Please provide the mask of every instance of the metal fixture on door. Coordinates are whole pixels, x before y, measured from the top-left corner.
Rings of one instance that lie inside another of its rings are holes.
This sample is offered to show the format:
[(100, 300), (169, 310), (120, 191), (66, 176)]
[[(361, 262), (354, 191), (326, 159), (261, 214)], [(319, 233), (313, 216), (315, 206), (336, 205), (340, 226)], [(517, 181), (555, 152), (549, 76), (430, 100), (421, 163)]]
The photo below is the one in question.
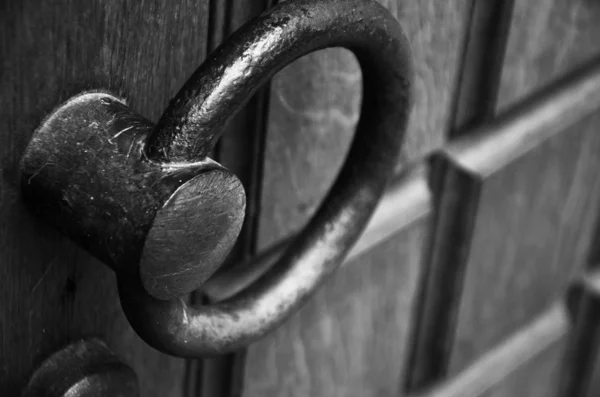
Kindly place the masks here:
[[(134, 330), (152, 346), (170, 355), (193, 357), (228, 352), (244, 346), (271, 331), (303, 303), (328, 275), (337, 268), (359, 237), (375, 209), (398, 162), (410, 111), (412, 68), (409, 45), (396, 19), (384, 7), (371, 0), (307, 0), (284, 2), (242, 27), (201, 65), (174, 98), (156, 126), (127, 107), (126, 102), (106, 92), (86, 92), (71, 99), (51, 113), (34, 134), (22, 160), (22, 195), (30, 208), (117, 272), (122, 306)], [(216, 271), (235, 242), (243, 220), (245, 196), (239, 180), (219, 164), (207, 157), (226, 123), (263, 83), (286, 65), (309, 52), (332, 46), (346, 47), (355, 53), (363, 72), (363, 106), (357, 131), (344, 167), (320, 209), (273, 268), (242, 293), (220, 304), (190, 308), (179, 297), (198, 288)]]

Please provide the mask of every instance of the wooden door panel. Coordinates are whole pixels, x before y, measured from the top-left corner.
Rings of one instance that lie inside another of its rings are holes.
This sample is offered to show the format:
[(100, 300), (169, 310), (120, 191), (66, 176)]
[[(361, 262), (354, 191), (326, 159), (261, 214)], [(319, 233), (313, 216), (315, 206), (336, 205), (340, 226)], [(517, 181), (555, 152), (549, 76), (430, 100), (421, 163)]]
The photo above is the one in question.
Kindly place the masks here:
[(564, 358), (566, 347), (566, 337), (556, 341), (512, 371), (509, 375), (498, 384), (490, 388), (490, 390), (482, 394), (481, 397), (558, 397), (559, 384), (564, 368)]
[(600, 35), (600, 26), (597, 22), (600, 17), (600, 4), (594, 1), (584, 0), (553, 0), (541, 2), (533, 2), (526, 0), (515, 0), (514, 8), (500, 84), (497, 108), (503, 109), (529, 95), (588, 60), (600, 54), (600, 46), (598, 42)]
[[(305, 57), (281, 71), (272, 81), (264, 163), (258, 239), (259, 249), (272, 244), (300, 228), (316, 208), (337, 174), (349, 146), (360, 111), (361, 76), (358, 65), (350, 52), (342, 49), (328, 49)], [(413, 52), (415, 71), (415, 103), (402, 160), (416, 160), (444, 143), (460, 62), (460, 51), (468, 19), (468, 2), (455, 1), (439, 2), (430, 0), (417, 2), (388, 0), (382, 2), (397, 16), (407, 35)]]
[(403, 160), (413, 161), (422, 157), (445, 144), (452, 114), (454, 95), (458, 82), (458, 77), (462, 63), (461, 56), (469, 21), (470, 1), (459, 1), (455, 0), (440, 2), (433, 0), (423, 0), (416, 2), (409, 2), (401, 0), (387, 0), (388, 9), (394, 10), (408, 38), (412, 49), (415, 72), (415, 96), (413, 112), (407, 132), (407, 138)]
[[(488, 389), (480, 397), (561, 397), (560, 390), (565, 371), (569, 369), (565, 367), (565, 357), (569, 341), (569, 335), (573, 327), (572, 320), (561, 298), (537, 318), (517, 332), (508, 340), (495, 349), (499, 354), (504, 356), (509, 363), (517, 364), (513, 367), (507, 366), (506, 376), (499, 382)], [(499, 369), (493, 367), (488, 375), (492, 378)]]
[(591, 242), (600, 195), (600, 178), (597, 171), (600, 167), (600, 136), (597, 132), (600, 121), (600, 113), (578, 123), (491, 175), (472, 174), (473, 182), (479, 185), (479, 199), (472, 204), (476, 209), (473, 215), (475, 217), (466, 264), (451, 351), (449, 369), (452, 373), (462, 368), (500, 340), (518, 329), (565, 291), (566, 287), (586, 262)]
[[(551, 120), (573, 120), (573, 109), (564, 109), (564, 114), (554, 107), (545, 112), (524, 113), (523, 118), (531, 121), (516, 124), (506, 123), (505, 128), (478, 138), (476, 134), (452, 144), (446, 151), (447, 156), (444, 195), (439, 205), (445, 216), (438, 222), (425, 317), (417, 345), (415, 380), (417, 385), (429, 379), (458, 373), (480, 356), (523, 326), (561, 295), (570, 281), (586, 265), (592, 242), (600, 193), (600, 180), (598, 176), (600, 140), (597, 130), (600, 123), (600, 113), (596, 112), (560, 132), (553, 131), (553, 123), (539, 125), (539, 120), (548, 114)], [(597, 106), (597, 100), (590, 99), (579, 104), (586, 107)], [(494, 134), (503, 134), (502, 139), (494, 139)], [(520, 145), (503, 145), (510, 141)]]
[(573, 325), (569, 314), (562, 299), (555, 302), (538, 316), (534, 318), (520, 330), (511, 335), (489, 351), (484, 354), (459, 373), (429, 390), (413, 396), (426, 397), (554, 397), (559, 396), (559, 387), (564, 378), (564, 366), (569, 337)]
[(98, 336), (106, 340), (139, 373), (143, 396), (181, 395), (184, 382), (184, 361), (160, 354), (143, 343), (129, 326), (119, 306), (114, 275), (104, 266), (79, 249), (25, 210), (20, 199), (19, 160), (34, 129), (51, 109), (82, 90), (107, 89), (126, 98), (135, 110), (154, 121), (158, 118), (169, 100), (205, 56), (208, 1), (61, 1), (45, 2), (23, 0), (2, 2), (0, 14), (0, 319), (0, 396), (16, 396), (33, 369), (48, 355), (63, 345), (83, 336)]
[(423, 251), (430, 229), (429, 193), (422, 175), (417, 179), (407, 180), (420, 193), (412, 195), (415, 204), (408, 207), (412, 216), (419, 207), (419, 214), (396, 235), (373, 250), (363, 254), (345, 264), (301, 310), (272, 335), (248, 348), (244, 385), (244, 396), (307, 396), (364, 395), (397, 396), (402, 387), (415, 318), (417, 314), (423, 268)]

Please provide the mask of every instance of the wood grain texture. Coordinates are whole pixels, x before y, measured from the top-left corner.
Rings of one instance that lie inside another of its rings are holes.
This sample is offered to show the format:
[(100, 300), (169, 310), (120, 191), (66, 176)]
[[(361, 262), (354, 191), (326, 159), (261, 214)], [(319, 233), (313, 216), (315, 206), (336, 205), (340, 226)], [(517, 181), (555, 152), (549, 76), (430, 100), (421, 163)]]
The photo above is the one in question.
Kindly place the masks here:
[[(549, 250), (544, 257), (543, 243), (592, 241), (590, 214), (576, 212), (574, 216), (585, 217), (587, 230), (578, 230), (586, 240), (572, 240), (559, 234), (554, 223), (550, 229), (548, 216), (567, 218), (557, 225), (577, 229), (577, 219), (569, 219), (572, 201), (583, 200), (580, 204), (594, 209), (593, 189), (594, 171), (597, 162), (589, 145), (594, 145), (593, 120), (584, 125), (588, 132), (582, 132), (577, 122), (597, 113), (600, 100), (600, 65), (597, 61), (533, 96), (519, 106), (485, 125), (454, 141), (443, 150), (443, 155), (435, 157), (433, 175), (438, 175), (434, 185), (436, 223), (424, 311), (414, 352), (409, 387), (418, 389), (444, 377), (450, 372), (455, 372), (468, 363), (457, 364), (458, 368), (451, 368), (455, 345), (454, 339), (464, 288), (478, 291), (469, 303), (478, 315), (489, 316), (489, 323), (465, 323), (458, 325), (471, 334), (464, 343), (476, 345), (477, 338), (484, 339), (497, 332), (492, 339), (505, 337), (504, 332), (511, 332), (510, 317), (501, 315), (507, 308), (513, 305), (527, 312), (529, 295), (533, 296), (531, 309), (540, 303), (535, 299), (538, 285), (515, 287), (507, 284), (515, 278), (531, 283), (530, 276), (541, 277), (543, 267), (530, 261), (552, 259), (553, 268), (560, 265)], [(587, 255), (580, 246), (570, 248), (567, 244), (558, 254), (572, 255), (575, 251), (579, 258), (566, 258), (566, 264)], [(544, 278), (539, 287), (540, 298), (551, 291)], [(551, 193), (548, 198), (539, 196), (549, 189), (563, 189), (560, 196)], [(484, 315), (477, 311), (487, 300), (493, 303)], [(488, 347), (469, 353), (469, 362)], [(563, 210), (561, 200), (567, 200), (567, 193), (572, 197), (567, 208)], [(569, 185), (571, 178), (576, 178), (577, 184)], [(526, 321), (527, 315), (521, 313), (521, 320)], [(555, 280), (557, 285), (568, 280)], [(500, 326), (493, 322), (498, 318)]]
[[(444, 312), (451, 313), (450, 325), (443, 331), (448, 336), (436, 335), (439, 340), (450, 337), (439, 349), (431, 360), (445, 363), (438, 373), (455, 374), (527, 322), (563, 292), (570, 279), (582, 266), (588, 253), (600, 189), (596, 170), (600, 164), (595, 154), (600, 147), (600, 141), (595, 133), (600, 117), (596, 115), (553, 137), (528, 154), (485, 178), (468, 172), (455, 181), (462, 181), (455, 188), (462, 192), (470, 191), (465, 202), (467, 216), (462, 221), (468, 232), (462, 236), (463, 253), (454, 259), (460, 262), (445, 265), (458, 266), (455, 271), (454, 307), (447, 297)], [(448, 278), (442, 281), (444, 285), (453, 284)]]
[(206, 55), (207, 1), (162, 2), (153, 0), (135, 1), (61, 1), (46, 3), (24, 0), (2, 2), (0, 16), (0, 240), (0, 396), (16, 396), (30, 373), (46, 356), (74, 339), (84, 336), (97, 336), (103, 339), (136, 370), (141, 380), (142, 396), (181, 395), (184, 382), (184, 361), (159, 354), (140, 340), (130, 328), (120, 309), (114, 276), (108, 269), (25, 211), (19, 197), (19, 160), (29, 138), (46, 113), (61, 102), (85, 89), (108, 89), (127, 98), (133, 109), (154, 121), (158, 118), (169, 100)]
[(565, 350), (565, 343), (566, 339), (562, 339), (551, 345), (534, 357), (527, 361), (519, 368), (517, 368), (499, 384), (495, 385), (480, 396), (482, 397), (560, 397), (557, 393), (558, 383), (563, 370), (563, 361)]
[(434, 386), (431, 389), (413, 396), (427, 397), (565, 397), (561, 394), (557, 394), (559, 385), (563, 377), (566, 346), (572, 327), (571, 319), (561, 298), (540, 315), (534, 318), (520, 330), (480, 357), (468, 367), (455, 376)]
[(553, 137), (525, 156), (515, 161), (500, 171), (482, 180), (472, 174), (473, 182), (480, 185), (479, 201), (471, 205), (477, 206), (464, 278), (449, 361), (449, 372), (454, 373), (521, 326), (544, 308), (564, 291), (570, 280), (582, 267), (589, 252), (600, 196), (599, 158), (600, 140), (597, 129), (600, 124), (600, 112)]
[[(302, 58), (279, 73), (272, 81), (269, 113), (267, 124), (268, 129), (263, 176), (260, 224), (258, 234), (258, 248), (264, 248), (300, 228), (315, 209), (336, 176), (349, 146), (359, 114), (362, 80), (357, 62), (349, 51), (341, 49), (327, 49)], [(402, 160), (414, 160), (442, 145), (450, 114), (450, 107), (459, 65), (460, 49), (466, 26), (469, 2), (455, 1), (440, 2), (432, 1), (408, 2), (391, 0), (383, 2), (398, 18), (404, 29), (413, 50), (415, 70), (415, 103)]]
[(248, 348), (244, 396), (327, 396), (360, 395), (397, 396), (402, 387), (405, 364), (418, 302), (420, 280), (422, 276), (422, 249), (429, 232), (429, 218), (428, 213), (376, 249), (353, 260), (337, 271), (300, 311), (274, 333)]
[(542, 2), (533, 2), (526, 0), (515, 0), (515, 6), (499, 92), (498, 108), (502, 109), (532, 93), (578, 65), (599, 54), (598, 37), (600, 37), (600, 26), (597, 22), (600, 17), (600, 2), (589, 0), (550, 0)]

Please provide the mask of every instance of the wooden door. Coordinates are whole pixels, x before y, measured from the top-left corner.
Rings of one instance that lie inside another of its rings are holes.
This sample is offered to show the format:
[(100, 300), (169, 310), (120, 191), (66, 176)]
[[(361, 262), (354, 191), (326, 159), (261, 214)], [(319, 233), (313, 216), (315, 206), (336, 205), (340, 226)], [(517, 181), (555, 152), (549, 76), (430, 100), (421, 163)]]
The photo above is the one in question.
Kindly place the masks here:
[[(169, 100), (210, 51), (246, 20), (273, 5), (271, 0), (83, 1), (3, 1), (0, 10), (0, 110), (0, 396), (17, 396), (36, 366), (53, 351), (80, 337), (99, 336), (139, 374), (142, 396), (313, 396), (394, 395), (551, 396), (594, 395), (600, 388), (596, 335), (599, 292), (593, 271), (599, 255), (595, 247), (600, 191), (600, 79), (597, 75), (600, 5), (590, 0), (512, 1), (381, 1), (400, 21), (412, 46), (416, 71), (414, 108), (397, 180), (404, 209), (393, 212), (393, 233), (386, 233), (380, 244), (364, 244), (300, 311), (273, 334), (238, 353), (212, 359), (184, 360), (161, 354), (139, 339), (121, 312), (113, 272), (26, 211), (20, 201), (19, 160), (35, 127), (54, 106), (80, 91), (103, 88), (126, 98), (134, 110), (156, 121)], [(248, 196), (246, 223), (230, 260), (234, 263), (251, 257), (300, 229), (326, 192), (341, 165), (359, 115), (361, 74), (350, 51), (329, 49), (302, 58), (279, 73), (231, 123), (214, 156), (242, 179)], [(566, 294), (572, 285), (578, 293)]]
[(127, 98), (132, 107), (154, 120), (160, 116), (170, 98), (206, 55), (209, 14), (208, 1), (163, 2), (159, 1), (66, 1), (52, 2), (24, 1), (1, 1), (1, 96), (2, 105), (0, 149), (1, 178), (0, 187), (0, 341), (0, 396), (18, 396), (33, 370), (44, 358), (62, 346), (80, 337), (99, 336), (133, 366), (143, 380), (142, 393), (147, 396), (181, 395), (186, 389), (186, 361), (160, 354), (143, 343), (131, 328), (121, 311), (114, 276), (110, 270), (27, 212), (20, 202), (19, 160), (33, 131), (47, 113), (63, 101), (84, 90), (104, 88)]

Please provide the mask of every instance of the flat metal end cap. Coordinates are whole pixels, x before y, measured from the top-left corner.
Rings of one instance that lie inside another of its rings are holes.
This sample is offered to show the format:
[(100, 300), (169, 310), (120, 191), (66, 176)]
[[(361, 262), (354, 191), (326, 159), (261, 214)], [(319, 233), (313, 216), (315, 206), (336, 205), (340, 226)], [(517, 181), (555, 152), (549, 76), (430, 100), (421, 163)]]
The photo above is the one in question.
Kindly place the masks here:
[(223, 262), (235, 243), (242, 226), (245, 212), (245, 194), (242, 184), (236, 176), (224, 169), (213, 169), (199, 174), (178, 188), (161, 209), (157, 213), (152, 226), (146, 238), (140, 262), (140, 273), (143, 286), (149, 294), (159, 299), (172, 299), (195, 290), (211, 276)]

